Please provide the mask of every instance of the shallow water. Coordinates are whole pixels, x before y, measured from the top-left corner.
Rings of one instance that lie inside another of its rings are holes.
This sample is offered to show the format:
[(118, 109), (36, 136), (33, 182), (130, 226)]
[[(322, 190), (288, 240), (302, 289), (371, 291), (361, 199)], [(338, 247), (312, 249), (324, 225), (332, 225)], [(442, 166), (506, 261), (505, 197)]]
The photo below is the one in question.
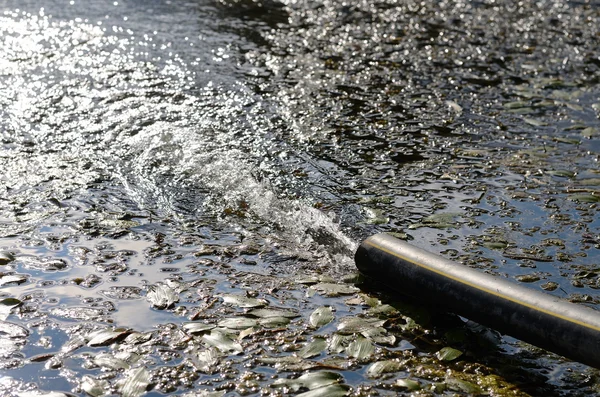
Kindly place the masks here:
[[(592, 307), (599, 302), (600, 224), (597, 212), (600, 199), (600, 62), (597, 51), (600, 10), (594, 3), (546, 1), (515, 5), (511, 2), (441, 3), (398, 2), (208, 1), (2, 2), (0, 21), (0, 129), (2, 136), (0, 200), (0, 292), (6, 309), (0, 312), (8, 328), (0, 334), (1, 393), (8, 396), (30, 391), (128, 395), (201, 392), (217, 395), (286, 394), (328, 387), (327, 395), (396, 395), (417, 387), (423, 395), (489, 393), (499, 395), (594, 395), (599, 387), (597, 371), (506, 337), (487, 346), (480, 331), (368, 285), (355, 288), (353, 253), (362, 238), (379, 231), (392, 232), (424, 248), (472, 266)], [(342, 377), (299, 386), (277, 380), (320, 371), (333, 371)], [(369, 321), (376, 334), (355, 331), (353, 344), (344, 331), (352, 321)], [(460, 360), (439, 361), (434, 354), (446, 346), (464, 351)], [(290, 317), (253, 312), (253, 307), (292, 310)], [(316, 326), (315, 309), (325, 317), (331, 307), (332, 321)], [(115, 337), (94, 343), (98, 329)], [(208, 327), (191, 332), (188, 322)], [(390, 374), (374, 371), (383, 362)]]

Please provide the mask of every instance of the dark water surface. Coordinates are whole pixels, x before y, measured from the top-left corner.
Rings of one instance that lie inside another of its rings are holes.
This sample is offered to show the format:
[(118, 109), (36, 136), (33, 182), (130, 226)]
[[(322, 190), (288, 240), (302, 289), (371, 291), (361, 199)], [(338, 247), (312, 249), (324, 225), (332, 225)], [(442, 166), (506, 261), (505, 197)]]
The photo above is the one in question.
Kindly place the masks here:
[(459, 262), (594, 308), (600, 301), (600, 29), (600, 7), (595, 1), (479, 2), (355, 1), (74, 1), (0, 1), (0, 300), (0, 395), (191, 395), (197, 396), (286, 395), (322, 396), (419, 395), (597, 395), (600, 388), (598, 371), (450, 316), (360, 283), (351, 257), (359, 241), (372, 233), (386, 231)]

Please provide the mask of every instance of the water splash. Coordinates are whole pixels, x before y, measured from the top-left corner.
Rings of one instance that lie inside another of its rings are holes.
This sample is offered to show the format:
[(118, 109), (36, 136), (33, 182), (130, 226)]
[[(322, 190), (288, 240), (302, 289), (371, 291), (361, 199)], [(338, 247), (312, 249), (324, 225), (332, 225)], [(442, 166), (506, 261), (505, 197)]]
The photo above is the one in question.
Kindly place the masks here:
[[(255, 226), (266, 227), (279, 243), (291, 254), (310, 260), (325, 259), (327, 265), (338, 271), (349, 267), (356, 244), (343, 233), (334, 213), (328, 214), (311, 206), (308, 200), (292, 199), (279, 195), (273, 183), (281, 185), (290, 184), (285, 178), (269, 179), (271, 170), (281, 166), (264, 157), (259, 159), (248, 151), (225, 148), (215, 144), (214, 140), (206, 142), (198, 131), (190, 128), (180, 129), (174, 135), (158, 125), (127, 140), (128, 153), (137, 153), (130, 161), (121, 165), (117, 175), (127, 188), (130, 196), (143, 205), (150, 202), (171, 214), (180, 210), (217, 215), (240, 208), (244, 213), (243, 219), (227, 217), (227, 221), (236, 223), (248, 233)], [(255, 143), (253, 151), (260, 152), (272, 147), (272, 143), (260, 145)]]
[(202, 176), (210, 190), (219, 193), (226, 203), (245, 203), (253, 214), (257, 216), (264, 222), (273, 226), (283, 240), (289, 241), (299, 249), (304, 256), (308, 254), (314, 249), (318, 249), (317, 256), (324, 254), (329, 258), (329, 264), (333, 264), (342, 258), (351, 256), (356, 248), (356, 244), (341, 231), (334, 214), (327, 214), (298, 200), (291, 200), (278, 198), (274, 191), (266, 184), (258, 181), (252, 174), (251, 168), (240, 158), (232, 162), (232, 157), (243, 157), (243, 153), (229, 153), (219, 158), (212, 158), (210, 162), (202, 165)]
[[(6, 105), (1, 117), (11, 129), (10, 140), (17, 151), (24, 145), (28, 147), (28, 163), (39, 163), (51, 153), (61, 152), (62, 183), (55, 195), (59, 198), (67, 197), (74, 188), (83, 191), (103, 173), (119, 181), (131, 199), (144, 209), (177, 216), (183, 213), (212, 216), (234, 224), (250, 235), (258, 226), (264, 230), (286, 251), (293, 255), (319, 262), (330, 268), (348, 267), (356, 244), (343, 233), (334, 214), (327, 214), (313, 207), (316, 181), (331, 178), (324, 170), (308, 169), (315, 160), (283, 139), (286, 126), (277, 121), (282, 119), (274, 105), (238, 80), (217, 76), (218, 85), (196, 78), (195, 69), (176, 57), (154, 62), (147, 54), (139, 53), (131, 39), (112, 35), (96, 26), (76, 21), (62, 22), (43, 16), (10, 14), (2, 19), (8, 45), (2, 51), (0, 70), (3, 74), (1, 102)], [(227, 210), (242, 205), (247, 218), (220, 217)], [(7, 176), (26, 172), (12, 169), (23, 162), (8, 163)], [(293, 171), (304, 170), (308, 178), (296, 178)], [(76, 185), (67, 181), (81, 181)]]

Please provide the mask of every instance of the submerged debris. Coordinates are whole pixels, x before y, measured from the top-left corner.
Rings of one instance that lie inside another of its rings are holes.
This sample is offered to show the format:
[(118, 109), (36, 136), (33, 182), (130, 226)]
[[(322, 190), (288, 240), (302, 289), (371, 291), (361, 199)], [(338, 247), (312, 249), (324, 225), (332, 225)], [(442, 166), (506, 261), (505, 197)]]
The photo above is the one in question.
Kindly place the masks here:
[(329, 323), (334, 320), (333, 311), (331, 307), (326, 306), (324, 307), (320, 307), (314, 310), (311, 314), (309, 318), (310, 325), (316, 328), (319, 328)]
[(140, 366), (140, 368), (129, 370), (127, 374), (125, 379), (117, 386), (122, 396), (129, 397), (138, 397), (144, 394), (150, 384), (150, 375), (146, 368)]

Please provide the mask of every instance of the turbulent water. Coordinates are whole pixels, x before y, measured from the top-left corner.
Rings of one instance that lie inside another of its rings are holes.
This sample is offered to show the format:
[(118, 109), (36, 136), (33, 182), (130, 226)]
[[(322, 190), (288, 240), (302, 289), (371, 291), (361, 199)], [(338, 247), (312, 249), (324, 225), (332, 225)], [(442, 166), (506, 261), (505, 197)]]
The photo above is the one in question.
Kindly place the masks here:
[[(324, 395), (393, 395), (419, 389), (426, 395), (479, 392), (500, 395), (568, 395), (572, 390), (593, 396), (599, 387), (597, 371), (506, 338), (494, 352), (451, 338), (446, 324), (414, 323), (412, 310), (396, 303), (393, 315), (376, 306), (393, 298), (353, 286), (353, 253), (362, 238), (383, 230), (466, 264), (592, 307), (600, 301), (600, 217), (600, 100), (600, 8), (591, 1), (512, 2), (320, 1), (76, 1), (3, 1), (0, 6), (0, 204), (0, 358), (2, 394), (62, 392), (93, 395), (196, 392), (200, 395), (288, 394), (306, 390)], [(338, 371), (338, 378), (282, 386), (281, 379), (322, 370)], [(446, 363), (435, 354), (448, 344), (466, 351), (466, 362)], [(344, 332), (354, 317), (367, 322), (377, 335), (356, 327), (354, 345)], [(248, 310), (265, 306), (294, 311), (292, 316), (262, 316)], [(331, 313), (331, 324), (318, 322)], [(269, 346), (269, 332), (277, 336)]]
[[(30, 172), (46, 163), (61, 170), (60, 180), (79, 180), (78, 188), (102, 177), (123, 185), (124, 193), (142, 208), (160, 213), (191, 216), (216, 213), (226, 207), (237, 207), (242, 201), (261, 224), (272, 225), (293, 241), (301, 238), (308, 229), (324, 230), (349, 253), (353, 244), (339, 232), (335, 222), (296, 198), (312, 199), (304, 186), (289, 174), (308, 172), (304, 154), (292, 150), (272, 132), (280, 122), (269, 100), (260, 97), (244, 84), (243, 75), (257, 69), (244, 70), (233, 58), (242, 56), (232, 46), (230, 34), (214, 31), (205, 36), (202, 32), (209, 20), (189, 20), (184, 13), (189, 5), (183, 5), (184, 9), (144, 10), (137, 18), (152, 17), (156, 22), (144, 20), (143, 28), (160, 26), (160, 18), (168, 18), (182, 26), (182, 32), (172, 31), (167, 24), (168, 37), (164, 38), (157, 31), (138, 33), (139, 39), (132, 31), (113, 24), (109, 15), (95, 24), (78, 20), (62, 21), (40, 15), (18, 17), (18, 12), (4, 19), (6, 46), (5, 85), (13, 89), (4, 93), (8, 153), (18, 152), (18, 140), (25, 140), (32, 148), (27, 167), (8, 167), (7, 187), (13, 189), (11, 183), (21, 184), (25, 178), (38, 178), (40, 173)], [(75, 186), (65, 186), (54, 193), (56, 200), (63, 200)], [(166, 38), (189, 44), (178, 49), (182, 56), (170, 51), (172, 44)], [(244, 37), (239, 37), (235, 47), (246, 44)], [(216, 9), (201, 17), (219, 16)], [(18, 194), (31, 194), (25, 189)]]

